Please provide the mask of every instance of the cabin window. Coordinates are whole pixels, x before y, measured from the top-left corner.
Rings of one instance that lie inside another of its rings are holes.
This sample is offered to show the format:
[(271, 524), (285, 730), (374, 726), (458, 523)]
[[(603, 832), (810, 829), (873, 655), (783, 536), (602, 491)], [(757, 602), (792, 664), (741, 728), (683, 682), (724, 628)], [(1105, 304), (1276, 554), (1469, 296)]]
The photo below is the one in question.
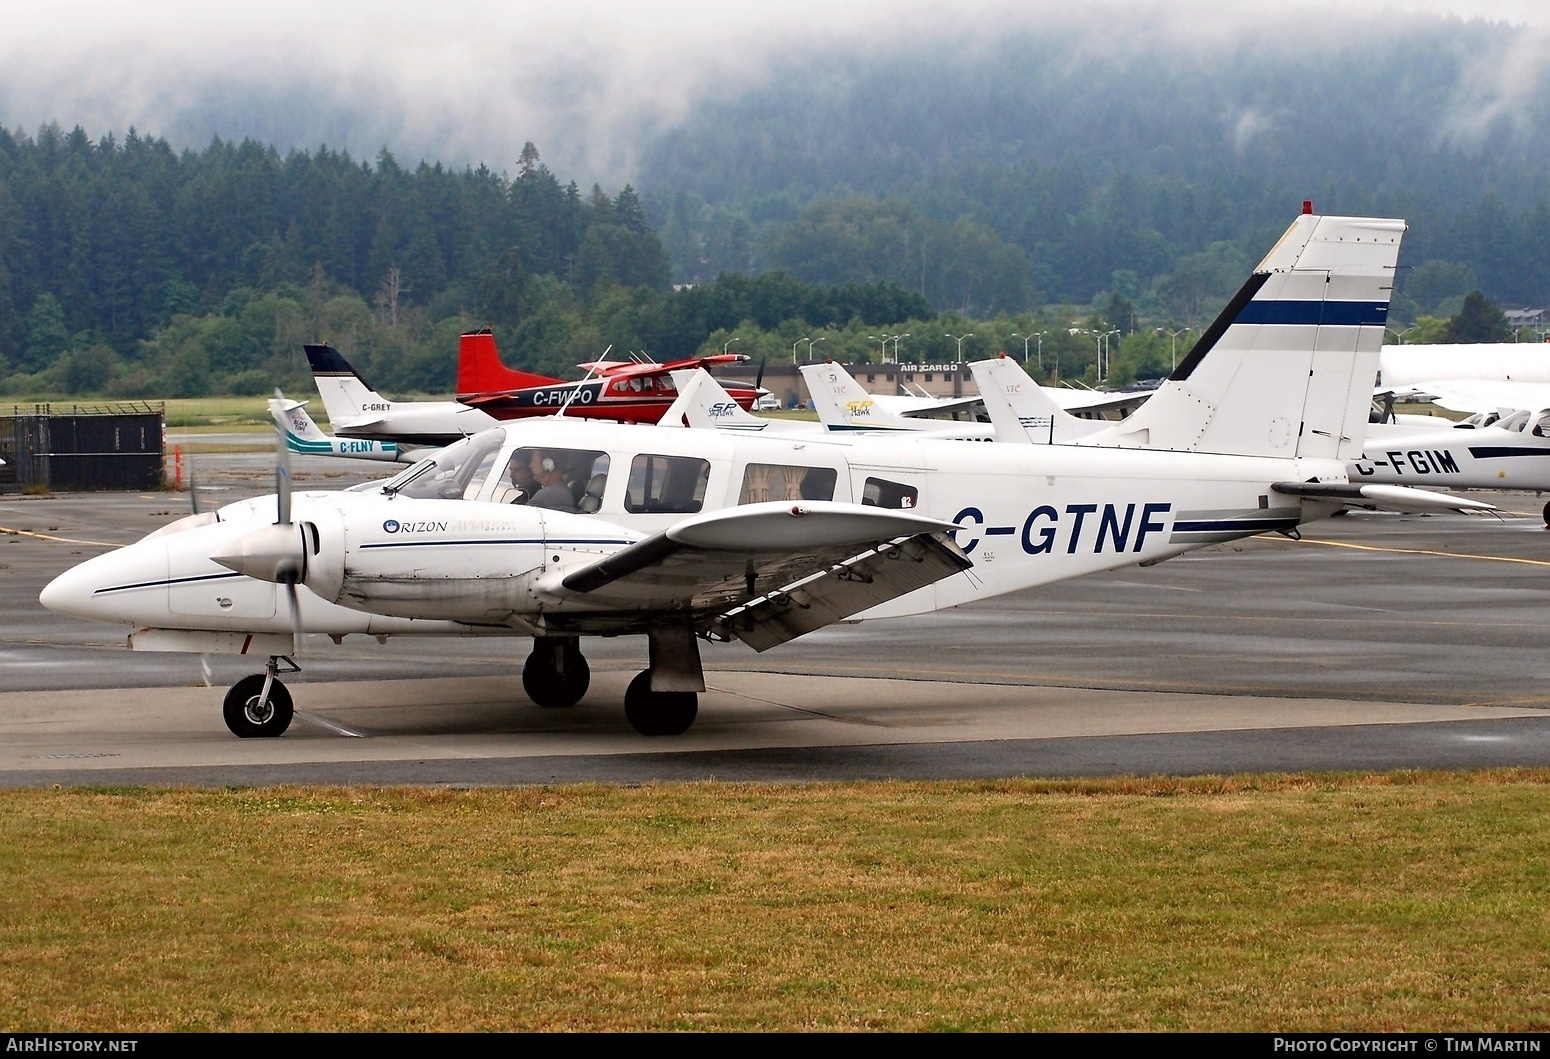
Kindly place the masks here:
[(878, 478), (868, 477), (865, 482), (861, 501), (864, 506), (874, 506), (895, 509), (912, 509), (917, 506), (918, 496), (918, 489), (914, 486)]
[(589, 513), (599, 510), (610, 462), (607, 454), (597, 450), (523, 447), (514, 451), (490, 496), (492, 502), (528, 505), (562, 511)]
[(738, 503), (745, 504), (772, 501), (805, 500), (833, 500), (838, 473), (834, 468), (810, 467), (764, 464), (749, 464), (745, 470)]
[(632, 460), (625, 502), (625, 510), (632, 513), (692, 513), (700, 511), (703, 506), (710, 469), (709, 461), (697, 458), (642, 454)]

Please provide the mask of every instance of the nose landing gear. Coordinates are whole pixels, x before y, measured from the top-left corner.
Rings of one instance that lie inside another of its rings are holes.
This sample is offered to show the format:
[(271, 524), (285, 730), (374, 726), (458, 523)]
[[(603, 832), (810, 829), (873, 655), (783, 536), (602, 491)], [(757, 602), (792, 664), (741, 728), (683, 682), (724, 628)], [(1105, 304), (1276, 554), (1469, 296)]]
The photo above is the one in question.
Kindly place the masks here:
[(287, 666), (286, 673), (299, 672), (300, 668), (287, 656), (270, 656), (265, 673), (251, 675), (238, 681), (228, 690), (223, 703), (223, 714), (226, 725), (233, 734), (241, 738), (274, 738), (285, 732), (293, 719), (294, 711), (292, 699), (287, 689), (276, 677), (281, 661)]

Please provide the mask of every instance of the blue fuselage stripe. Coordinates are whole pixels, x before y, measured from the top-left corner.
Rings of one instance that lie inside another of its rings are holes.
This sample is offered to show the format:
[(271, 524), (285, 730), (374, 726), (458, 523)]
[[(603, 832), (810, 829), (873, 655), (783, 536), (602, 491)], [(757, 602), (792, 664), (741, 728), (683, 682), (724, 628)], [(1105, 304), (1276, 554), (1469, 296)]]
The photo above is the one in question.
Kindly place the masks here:
[(365, 543), (359, 546), (364, 549), (452, 546), (487, 546), (491, 545), (506, 546), (596, 546), (601, 545), (626, 546), (630, 541), (614, 539), (517, 538), (513, 539), (474, 539), (390, 541)]

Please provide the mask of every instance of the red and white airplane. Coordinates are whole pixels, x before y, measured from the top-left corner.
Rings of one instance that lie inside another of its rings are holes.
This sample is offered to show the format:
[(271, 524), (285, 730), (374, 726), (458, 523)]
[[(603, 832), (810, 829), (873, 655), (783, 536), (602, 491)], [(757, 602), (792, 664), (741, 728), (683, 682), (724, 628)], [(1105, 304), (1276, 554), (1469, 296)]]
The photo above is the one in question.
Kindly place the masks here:
[[(460, 339), (457, 401), (502, 421), (553, 414), (564, 408), (564, 414), (578, 418), (657, 423), (678, 395), (670, 372), (747, 361), (749, 357), (737, 353), (686, 358), (664, 363), (649, 361), (601, 361), (577, 365), (588, 373), (581, 382), (569, 382), (509, 368), (501, 362), (493, 335), (487, 328), (463, 334)], [(734, 384), (726, 387), (733, 400), (748, 410), (760, 395), (758, 388)]]
[[(540, 416), (656, 423), (678, 395), (670, 372), (746, 360), (744, 355), (727, 354), (688, 358), (665, 363), (628, 361), (582, 364), (588, 376), (577, 383), (512, 369), (501, 362), (492, 333), (486, 329), (466, 333), (460, 339), (457, 401), (391, 401), (370, 387), (337, 350), (327, 344), (309, 344), (305, 348), (322, 401), (336, 437), (421, 446), (442, 446), (509, 420)], [(758, 387), (728, 386), (730, 397), (746, 410), (761, 395)]]

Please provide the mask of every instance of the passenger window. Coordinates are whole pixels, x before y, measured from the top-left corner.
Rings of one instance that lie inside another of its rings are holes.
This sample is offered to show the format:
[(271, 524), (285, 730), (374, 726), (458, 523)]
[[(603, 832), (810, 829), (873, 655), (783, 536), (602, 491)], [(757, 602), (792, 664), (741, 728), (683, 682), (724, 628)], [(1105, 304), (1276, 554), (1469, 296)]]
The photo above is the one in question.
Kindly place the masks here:
[(632, 461), (625, 501), (625, 510), (632, 513), (695, 513), (702, 509), (710, 468), (708, 461), (695, 458), (641, 454)]
[(917, 506), (918, 490), (913, 486), (878, 478), (867, 478), (862, 493), (862, 505), (867, 506), (875, 506), (894, 509), (912, 509)]
[(746, 467), (738, 503), (745, 504), (772, 501), (797, 500), (833, 500), (838, 475), (836, 469), (764, 464), (750, 464)]

